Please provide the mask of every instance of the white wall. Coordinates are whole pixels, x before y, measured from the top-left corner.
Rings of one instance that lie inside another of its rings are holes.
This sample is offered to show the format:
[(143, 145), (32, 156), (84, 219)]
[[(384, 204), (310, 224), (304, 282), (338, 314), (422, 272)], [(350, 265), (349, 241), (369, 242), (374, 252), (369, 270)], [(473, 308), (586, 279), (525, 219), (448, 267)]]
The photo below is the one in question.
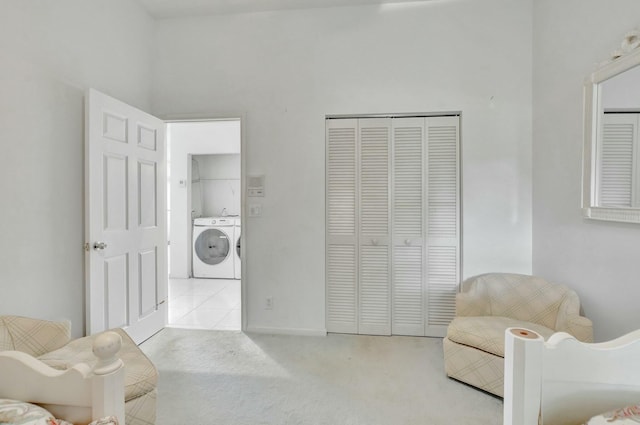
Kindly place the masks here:
[(636, 110), (640, 110), (640, 67), (635, 67), (611, 78), (605, 81), (601, 84), (602, 88), (602, 106), (604, 110), (611, 108)]
[(640, 26), (640, 3), (636, 0), (535, 0), (534, 5), (534, 81), (533, 159), (534, 179), (533, 208), (533, 273), (575, 288), (581, 298), (586, 315), (594, 321), (596, 340), (613, 338), (640, 326), (640, 312), (637, 301), (640, 297), (638, 281), (640, 274), (640, 226), (636, 225), (584, 220), (581, 215), (581, 169), (583, 138), (583, 81), (595, 68), (596, 64), (609, 58), (610, 53), (618, 48), (626, 32)]
[[(170, 146), (170, 278), (186, 278), (192, 276), (191, 267), (192, 249), (191, 242), (192, 232), (191, 209), (192, 202), (190, 190), (191, 174), (191, 163), (192, 155), (199, 155), (216, 153), (221, 154), (239, 154), (241, 138), (241, 124), (239, 120), (230, 120), (226, 121), (182, 122), (170, 123), (167, 130)], [(200, 166), (200, 173), (201, 179), (205, 170)], [(179, 185), (181, 180), (188, 182), (183, 186)]]
[[(245, 217), (248, 282), (248, 324), (250, 329), (310, 332), (321, 332), (325, 329), (324, 292), (325, 155), (324, 120), (326, 114), (358, 114), (392, 112), (462, 111), (464, 277), (487, 271), (531, 272), (531, 85), (532, 1), (492, 0), (455, 0), (449, 1), (259, 13), (157, 21), (157, 52), (153, 82), (153, 111), (160, 116), (216, 114), (226, 117), (231, 110), (245, 112), (246, 174), (265, 174), (266, 182), (262, 217)], [(273, 296), (274, 310), (264, 310), (264, 298)]]
[(240, 215), (241, 205), (241, 159), (240, 154), (220, 154), (216, 155), (206, 155), (194, 156), (199, 164), (203, 203), (202, 214), (204, 216), (210, 217), (223, 215), (223, 210), (226, 210), (226, 215)]
[(15, 314), (47, 319), (66, 318), (71, 320), (75, 337), (84, 332), (83, 218), (84, 214), (83, 186), (84, 142), (83, 96), (85, 88), (92, 87), (143, 109), (149, 107), (149, 79), (153, 38), (153, 22), (137, 3), (129, 0), (2, 0), (0, 16), (0, 136), (3, 151), (0, 157), (0, 235), (0, 314)]

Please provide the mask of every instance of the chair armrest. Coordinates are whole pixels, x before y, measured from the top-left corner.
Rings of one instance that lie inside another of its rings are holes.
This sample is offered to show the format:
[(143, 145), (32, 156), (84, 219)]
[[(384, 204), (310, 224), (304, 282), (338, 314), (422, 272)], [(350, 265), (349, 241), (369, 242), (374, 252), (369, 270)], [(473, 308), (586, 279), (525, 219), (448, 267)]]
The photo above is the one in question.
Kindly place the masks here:
[(13, 343), (14, 350), (24, 352), (32, 356), (36, 357), (57, 349), (67, 344), (70, 340), (70, 328), (71, 326), (69, 321), (50, 321), (17, 316), (2, 316), (2, 321), (6, 327)]
[(491, 315), (489, 302), (478, 296), (472, 292), (460, 292), (456, 294), (456, 317), (464, 316), (469, 317), (486, 316)]
[(571, 315), (566, 317), (564, 329), (557, 329), (557, 331), (561, 331), (566, 332), (573, 336), (577, 339), (582, 342), (591, 343), (593, 342), (593, 332), (592, 321), (584, 316), (575, 315)]

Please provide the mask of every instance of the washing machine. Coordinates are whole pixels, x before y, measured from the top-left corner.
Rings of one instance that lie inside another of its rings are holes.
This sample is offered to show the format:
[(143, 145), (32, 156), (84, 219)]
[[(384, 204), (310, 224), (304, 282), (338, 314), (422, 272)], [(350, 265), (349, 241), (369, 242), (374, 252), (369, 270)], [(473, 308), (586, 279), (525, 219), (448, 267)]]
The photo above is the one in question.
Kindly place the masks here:
[(239, 217), (235, 219), (234, 238), (235, 242), (234, 253), (234, 270), (235, 268), (234, 275), (235, 279), (241, 279), (241, 220)]
[(198, 278), (212, 278), (235, 279), (234, 256), (234, 239), (235, 219), (220, 217), (210, 217), (208, 218), (195, 218), (193, 228), (193, 277)]

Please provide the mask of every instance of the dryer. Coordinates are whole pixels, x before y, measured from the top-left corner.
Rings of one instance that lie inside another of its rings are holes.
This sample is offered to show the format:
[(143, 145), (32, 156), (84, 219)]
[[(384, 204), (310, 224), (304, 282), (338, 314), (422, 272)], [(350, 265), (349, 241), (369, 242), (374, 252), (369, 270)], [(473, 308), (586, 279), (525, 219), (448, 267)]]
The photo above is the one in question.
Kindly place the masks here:
[(239, 217), (235, 219), (235, 223), (234, 238), (235, 242), (234, 253), (234, 270), (235, 268), (234, 275), (235, 279), (241, 279), (241, 220)]
[(213, 278), (234, 279), (235, 274), (234, 263), (235, 240), (234, 237), (235, 219), (220, 217), (210, 217), (208, 218), (195, 218), (193, 228), (193, 276), (196, 278)]

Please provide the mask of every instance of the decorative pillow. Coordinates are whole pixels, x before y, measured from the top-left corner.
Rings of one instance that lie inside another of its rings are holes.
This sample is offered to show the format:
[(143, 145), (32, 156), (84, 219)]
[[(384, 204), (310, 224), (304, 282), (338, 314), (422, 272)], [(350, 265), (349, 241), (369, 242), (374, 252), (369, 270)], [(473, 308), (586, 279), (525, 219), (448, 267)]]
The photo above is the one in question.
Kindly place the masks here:
[(52, 414), (42, 407), (33, 404), (7, 399), (0, 399), (0, 425), (8, 424), (23, 425), (72, 425), (65, 421), (55, 419)]
[(119, 425), (119, 423), (117, 417), (113, 416), (108, 416), (110, 417), (105, 417), (101, 419), (93, 421), (88, 425)]
[[(45, 409), (37, 405), (15, 400), (4, 399), (0, 399), (0, 425), (74, 425), (66, 421), (59, 419), (55, 419), (51, 413)], [(88, 425), (119, 425), (117, 418), (114, 416), (110, 416), (92, 422)]]
[(636, 425), (640, 424), (640, 404), (629, 406), (599, 415), (592, 418), (588, 421), (586, 425), (607, 425), (613, 423), (616, 425)]

